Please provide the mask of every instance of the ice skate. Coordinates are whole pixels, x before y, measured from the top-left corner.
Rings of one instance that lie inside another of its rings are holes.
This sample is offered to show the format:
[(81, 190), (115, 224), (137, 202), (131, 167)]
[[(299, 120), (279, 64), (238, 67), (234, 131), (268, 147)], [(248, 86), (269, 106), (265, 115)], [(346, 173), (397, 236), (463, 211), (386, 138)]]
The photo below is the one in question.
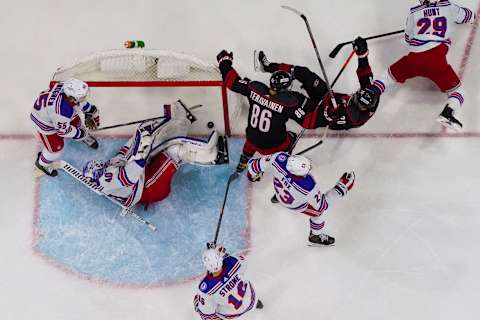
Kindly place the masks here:
[(37, 160), (36, 158), (35, 165), (36, 169), (40, 170), (40, 172), (34, 172), (34, 176), (37, 177), (39, 177), (45, 174), (49, 176), (53, 177), (57, 176), (58, 173), (56, 169), (52, 166), (43, 166), (39, 163), (40, 155), (41, 157), (41, 153), (40, 151), (37, 155)]
[(256, 309), (263, 309), (264, 306), (261, 300), (259, 299), (257, 300)]
[(335, 242), (335, 238), (323, 233), (322, 233), (318, 235), (314, 235), (314, 234), (310, 232), (308, 245), (311, 246), (329, 246), (334, 244)]
[(461, 130), (463, 126), (461, 122), (457, 119), (454, 116), (454, 110), (447, 105), (449, 104), (447, 104), (440, 115), (438, 116), (437, 121), (437, 122), (441, 123), (444, 127), (451, 129), (455, 131), (461, 131)]
[(273, 203), (274, 204), (279, 203), (279, 201), (276, 196), (277, 195), (273, 195), (270, 200), (272, 204)]

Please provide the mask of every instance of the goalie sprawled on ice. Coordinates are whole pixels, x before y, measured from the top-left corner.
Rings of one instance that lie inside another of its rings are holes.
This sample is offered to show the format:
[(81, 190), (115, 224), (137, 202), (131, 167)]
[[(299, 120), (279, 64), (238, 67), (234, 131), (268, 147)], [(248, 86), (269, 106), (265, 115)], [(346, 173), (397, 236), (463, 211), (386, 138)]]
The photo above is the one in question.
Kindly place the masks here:
[(83, 168), (83, 175), (93, 183), (103, 188), (103, 193), (110, 197), (114, 198), (125, 207), (131, 207), (138, 203), (147, 204), (163, 200), (169, 195), (172, 178), (180, 165), (185, 162), (193, 164), (204, 165), (222, 164), (228, 162), (228, 151), (225, 137), (219, 136), (216, 131), (212, 131), (207, 141), (194, 138), (186, 137), (191, 124), (194, 120), (191, 114), (178, 101), (169, 105), (164, 105), (164, 118), (150, 121), (143, 122), (137, 129), (134, 136), (121, 148), (116, 156), (106, 162), (99, 160), (89, 160)]

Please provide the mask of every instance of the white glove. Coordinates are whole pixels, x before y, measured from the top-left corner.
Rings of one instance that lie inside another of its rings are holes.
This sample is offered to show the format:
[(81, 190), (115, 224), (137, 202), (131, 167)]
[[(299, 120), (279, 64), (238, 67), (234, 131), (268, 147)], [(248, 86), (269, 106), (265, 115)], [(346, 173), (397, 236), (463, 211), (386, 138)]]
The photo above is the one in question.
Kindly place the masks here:
[(348, 173), (345, 172), (340, 178), (334, 188), (334, 189), (341, 197), (345, 196), (348, 192), (348, 191), (352, 189), (354, 184), (355, 179), (355, 175), (353, 171), (352, 171)]

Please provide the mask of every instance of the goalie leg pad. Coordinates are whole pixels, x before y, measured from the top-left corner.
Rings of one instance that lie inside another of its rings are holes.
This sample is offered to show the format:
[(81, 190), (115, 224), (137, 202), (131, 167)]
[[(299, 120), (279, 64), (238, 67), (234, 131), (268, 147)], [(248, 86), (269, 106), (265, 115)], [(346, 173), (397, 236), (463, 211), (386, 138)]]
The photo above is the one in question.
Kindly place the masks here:
[[(176, 143), (165, 150), (174, 160), (184, 161), (188, 163), (204, 165), (209, 165), (216, 164), (218, 157), (219, 137), (217, 132), (213, 131), (209, 138), (208, 142), (191, 138), (182, 138), (174, 139)], [(222, 159), (226, 159), (222, 149)]]

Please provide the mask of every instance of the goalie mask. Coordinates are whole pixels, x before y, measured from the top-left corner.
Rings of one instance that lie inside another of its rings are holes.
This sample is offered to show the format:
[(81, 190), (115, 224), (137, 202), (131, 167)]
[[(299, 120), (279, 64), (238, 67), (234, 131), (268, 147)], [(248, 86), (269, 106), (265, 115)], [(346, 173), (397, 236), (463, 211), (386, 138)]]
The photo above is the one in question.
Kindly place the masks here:
[(98, 187), (100, 177), (103, 175), (105, 167), (105, 163), (103, 161), (97, 160), (89, 160), (85, 165), (83, 169), (83, 176), (87, 178), (90, 182), (96, 184)]

